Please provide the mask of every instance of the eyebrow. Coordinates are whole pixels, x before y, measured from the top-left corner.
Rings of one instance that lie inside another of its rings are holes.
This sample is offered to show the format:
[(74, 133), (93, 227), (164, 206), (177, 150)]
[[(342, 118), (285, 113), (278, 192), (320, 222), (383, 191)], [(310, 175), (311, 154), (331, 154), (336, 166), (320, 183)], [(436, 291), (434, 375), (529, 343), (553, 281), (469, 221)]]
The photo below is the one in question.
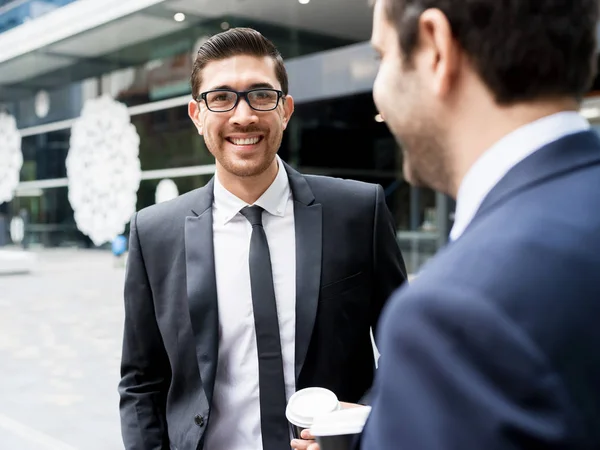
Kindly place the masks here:
[[(271, 89), (275, 89), (274, 86), (269, 83), (265, 82), (261, 82), (259, 83), (254, 83), (247, 88), (247, 90), (258, 89), (262, 88)], [(236, 91), (229, 85), (224, 84), (226, 85), (220, 85), (212, 88), (209, 90), (218, 90), (223, 89), (232, 90)]]

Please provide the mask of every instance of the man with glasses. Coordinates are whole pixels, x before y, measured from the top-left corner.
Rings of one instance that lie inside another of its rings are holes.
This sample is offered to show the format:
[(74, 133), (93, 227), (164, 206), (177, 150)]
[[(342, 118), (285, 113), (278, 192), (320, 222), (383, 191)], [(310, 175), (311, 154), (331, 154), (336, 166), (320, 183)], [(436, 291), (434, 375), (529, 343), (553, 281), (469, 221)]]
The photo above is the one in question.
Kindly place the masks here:
[(295, 106), (288, 92), (288, 80), (282, 58), (271, 42), (252, 29), (233, 29), (212, 37), (199, 49), (192, 75), (193, 100), (189, 103), (189, 115), (216, 161), (216, 175), (206, 186), (136, 213), (131, 222), (130, 248), (125, 289), (125, 326), (120, 387), (122, 428), (126, 449), (289, 450), (290, 434), (285, 414), (286, 402), (296, 390), (307, 387), (325, 387), (335, 392), (341, 401), (358, 402), (373, 382), (374, 358), (370, 334), (389, 295), (405, 281), (405, 268), (395, 237), (395, 229), (381, 186), (332, 178), (301, 175), (276, 156)]

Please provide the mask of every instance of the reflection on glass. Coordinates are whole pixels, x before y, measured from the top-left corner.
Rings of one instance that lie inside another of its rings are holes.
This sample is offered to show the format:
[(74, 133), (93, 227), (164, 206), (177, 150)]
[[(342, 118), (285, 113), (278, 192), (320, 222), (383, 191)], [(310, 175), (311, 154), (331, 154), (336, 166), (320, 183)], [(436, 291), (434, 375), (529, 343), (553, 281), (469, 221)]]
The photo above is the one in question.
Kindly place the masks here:
[(0, 0), (0, 6), (3, 12), (0, 16), (0, 33), (7, 31), (26, 22), (26, 21), (38, 18), (52, 11), (61, 6), (74, 2), (76, 0), (46, 0), (42, 1), (36, 0), (21, 1), (11, 0)]
[[(140, 157), (142, 170), (153, 170), (210, 164), (214, 164), (214, 159), (207, 149), (202, 138), (198, 133), (188, 116), (186, 107), (181, 106), (164, 110), (133, 116), (131, 119), (140, 137)], [(65, 162), (69, 150), (70, 128), (53, 132), (24, 137), (22, 141), (22, 149), (24, 162), (21, 172), (21, 181), (29, 181), (62, 178), (67, 177)]]
[(140, 158), (142, 171), (210, 164), (214, 164), (214, 159), (206, 147), (203, 139), (199, 134), (189, 118), (186, 107), (182, 106), (140, 115), (132, 116), (132, 122), (135, 126), (140, 137)]
[(66, 129), (53, 132), (30, 136), (22, 138), (23, 166), (21, 172), (21, 181), (43, 180), (47, 179), (62, 178), (66, 177), (66, 169), (65, 162), (69, 147), (70, 129)]
[(24, 212), (27, 218), (25, 231), (28, 244), (32, 246), (57, 247), (61, 246), (74, 247), (91, 247), (91, 241), (77, 229), (74, 219), (73, 211), (68, 200), (68, 192), (67, 187), (61, 187), (27, 192), (14, 198), (9, 207), (9, 213), (11, 218)]
[[(90, 248), (94, 247), (90, 239), (78, 230), (74, 218), (74, 214), (68, 199), (68, 191), (66, 186), (57, 188), (39, 189), (22, 192), (11, 201), (0, 208), (0, 213), (7, 220), (24, 212), (27, 218), (26, 231), (29, 246), (58, 247), (83, 247)], [(142, 180), (138, 193), (137, 210), (154, 205), (156, 188), (161, 180)], [(173, 178), (179, 193), (183, 194), (203, 186), (209, 181), (212, 175), (203, 175), (177, 178)], [(128, 224), (124, 234), (128, 236), (129, 230)], [(102, 247), (109, 248), (111, 244), (107, 244)]]

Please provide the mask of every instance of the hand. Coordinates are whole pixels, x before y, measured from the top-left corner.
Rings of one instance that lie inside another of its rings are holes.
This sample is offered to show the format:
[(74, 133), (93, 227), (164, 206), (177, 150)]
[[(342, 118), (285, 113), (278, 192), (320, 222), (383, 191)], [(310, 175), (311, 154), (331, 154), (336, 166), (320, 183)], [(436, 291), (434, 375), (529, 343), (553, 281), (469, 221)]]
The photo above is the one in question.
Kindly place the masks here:
[(351, 403), (344, 402), (340, 402), (341, 409), (346, 409), (351, 408), (362, 407), (363, 405)]
[(297, 450), (319, 450), (318, 444), (316, 444), (314, 436), (311, 435), (309, 429), (304, 429), (301, 434), (302, 439), (292, 439), (291, 444), (292, 449)]
[[(297, 450), (320, 450), (319, 445), (315, 442), (315, 438), (311, 435), (309, 429), (304, 429), (301, 434), (302, 439), (295, 439), (291, 441), (291, 445), (292, 449)], [(364, 406), (357, 404), (344, 402), (340, 402), (341, 409), (354, 408)]]

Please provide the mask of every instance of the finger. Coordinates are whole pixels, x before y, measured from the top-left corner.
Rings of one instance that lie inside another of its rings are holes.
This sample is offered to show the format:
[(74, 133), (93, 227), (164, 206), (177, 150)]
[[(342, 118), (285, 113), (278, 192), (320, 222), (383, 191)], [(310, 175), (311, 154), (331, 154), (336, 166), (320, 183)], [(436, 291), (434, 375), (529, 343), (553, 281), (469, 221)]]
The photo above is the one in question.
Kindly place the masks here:
[(310, 430), (306, 429), (304, 429), (303, 431), (302, 429), (301, 435), (302, 439), (308, 440), (312, 440), (316, 439), (311, 435)]
[(314, 443), (310, 445), (307, 450), (320, 450), (320, 446), (316, 443)]
[(340, 405), (342, 409), (346, 409), (351, 408), (361, 407), (362, 405), (351, 403), (344, 402), (340, 402)]
[(311, 440), (307, 440), (295, 439), (291, 441), (291, 448), (295, 450), (307, 450), (310, 444), (312, 444), (316, 441)]

